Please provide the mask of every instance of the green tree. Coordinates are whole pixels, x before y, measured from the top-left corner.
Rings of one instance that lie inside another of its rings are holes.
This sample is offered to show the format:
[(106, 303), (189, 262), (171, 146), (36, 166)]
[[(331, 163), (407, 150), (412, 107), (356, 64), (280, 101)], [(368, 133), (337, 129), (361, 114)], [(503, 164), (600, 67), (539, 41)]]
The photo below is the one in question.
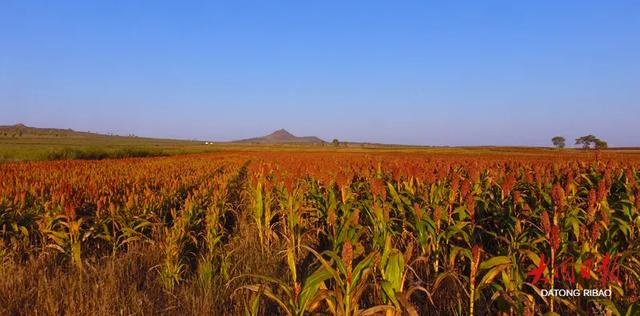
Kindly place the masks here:
[(565, 142), (566, 142), (565, 138), (561, 136), (556, 136), (552, 138), (552, 142), (554, 146), (560, 149), (564, 148), (566, 144)]
[(575, 144), (577, 145), (581, 145), (583, 149), (587, 149), (591, 147), (592, 144), (595, 144), (596, 140), (598, 140), (598, 138), (593, 135), (589, 134), (591, 135), (588, 135), (577, 138)]
[(337, 147), (338, 145), (339, 147), (340, 143), (338, 139), (333, 139), (332, 144)]
[(576, 145), (582, 145), (583, 148), (586, 149), (592, 148), (597, 149), (603, 149), (608, 147), (608, 146), (607, 142), (602, 140), (598, 138), (593, 135), (585, 135), (587, 136), (583, 136), (576, 139)]
[(607, 142), (599, 139), (598, 138), (595, 142), (595, 149), (604, 149), (608, 148), (608, 146)]

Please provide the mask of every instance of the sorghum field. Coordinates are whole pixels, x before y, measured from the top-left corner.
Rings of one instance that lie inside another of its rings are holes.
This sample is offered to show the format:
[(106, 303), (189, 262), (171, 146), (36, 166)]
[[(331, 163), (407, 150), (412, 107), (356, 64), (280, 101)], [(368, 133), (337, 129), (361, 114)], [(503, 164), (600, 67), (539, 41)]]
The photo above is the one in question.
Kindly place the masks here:
[[(420, 153), (272, 152), (229, 151), (221, 153), (92, 161), (13, 162), (0, 164), (0, 309), (1, 315), (141, 315), (153, 314), (186, 315), (535, 315), (539, 314), (636, 315), (640, 312), (640, 160), (638, 156), (569, 152), (565, 154), (440, 155)], [(542, 289), (597, 289), (610, 291), (611, 297), (543, 297)]]

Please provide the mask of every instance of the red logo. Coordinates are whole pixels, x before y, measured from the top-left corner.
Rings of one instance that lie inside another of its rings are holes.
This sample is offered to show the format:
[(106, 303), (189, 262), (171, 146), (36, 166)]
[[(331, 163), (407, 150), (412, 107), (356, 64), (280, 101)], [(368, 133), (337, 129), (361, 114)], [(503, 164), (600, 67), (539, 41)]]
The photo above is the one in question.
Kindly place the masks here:
[[(593, 275), (597, 279), (601, 286), (605, 287), (610, 283), (618, 283), (620, 279), (620, 256), (618, 255), (612, 257), (607, 252), (602, 259), (595, 261), (591, 258), (587, 259), (583, 261), (580, 270), (580, 277), (584, 280), (591, 280)], [(560, 264), (552, 266), (554, 281), (559, 281), (567, 285), (576, 286), (575, 263), (574, 258), (570, 257), (561, 261)], [(539, 283), (545, 284), (549, 283), (548, 277), (544, 277), (545, 271), (550, 267), (550, 263), (546, 261), (543, 253), (536, 267), (526, 274), (532, 277), (532, 284), (536, 285)]]

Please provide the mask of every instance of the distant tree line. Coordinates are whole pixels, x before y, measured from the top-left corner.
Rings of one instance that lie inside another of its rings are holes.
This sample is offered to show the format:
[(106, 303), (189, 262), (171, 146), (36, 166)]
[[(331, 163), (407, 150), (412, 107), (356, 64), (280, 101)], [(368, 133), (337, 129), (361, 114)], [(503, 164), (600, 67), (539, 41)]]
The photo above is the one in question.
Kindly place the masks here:
[[(590, 134), (585, 136), (580, 137), (575, 139), (575, 145), (581, 146), (584, 149), (591, 149), (589, 148), (598, 149), (604, 149), (609, 147), (606, 141), (600, 139), (595, 136)], [(554, 136), (551, 141), (556, 148), (561, 149), (566, 146), (566, 141), (564, 137), (560, 136)]]

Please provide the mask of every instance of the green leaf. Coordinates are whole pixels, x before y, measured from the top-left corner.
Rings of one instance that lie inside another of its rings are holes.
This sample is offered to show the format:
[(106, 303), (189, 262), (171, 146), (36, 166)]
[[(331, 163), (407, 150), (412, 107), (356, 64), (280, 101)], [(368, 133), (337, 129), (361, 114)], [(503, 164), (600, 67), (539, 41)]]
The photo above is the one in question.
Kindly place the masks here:
[(404, 259), (403, 255), (399, 250), (393, 249), (390, 254), (389, 259), (385, 267), (384, 272), (386, 281), (390, 282), (392, 289), (396, 292), (402, 292), (402, 279), (404, 271)]
[(331, 273), (324, 268), (320, 268), (306, 279), (299, 297), (299, 306), (304, 310), (306, 310), (307, 306), (312, 302), (317, 300), (318, 289), (323, 282), (331, 278)]
[(484, 286), (490, 284), (497, 275), (509, 266), (507, 265), (499, 265), (494, 268), (490, 270), (484, 275), (479, 284), (479, 287)]
[(381, 283), (382, 288), (385, 294), (391, 301), (394, 305), (395, 306), (399, 306), (399, 303), (396, 297), (396, 293), (394, 290), (393, 286), (390, 281), (384, 280)]
[(484, 270), (492, 268), (498, 265), (506, 265), (511, 264), (511, 260), (509, 257), (505, 256), (496, 256), (482, 262), (479, 267), (480, 270)]
[(290, 249), (287, 249), (287, 260), (292, 277), (293, 281), (296, 282), (297, 282), (297, 274), (295, 262), (294, 253), (292, 248), (288, 248)]

